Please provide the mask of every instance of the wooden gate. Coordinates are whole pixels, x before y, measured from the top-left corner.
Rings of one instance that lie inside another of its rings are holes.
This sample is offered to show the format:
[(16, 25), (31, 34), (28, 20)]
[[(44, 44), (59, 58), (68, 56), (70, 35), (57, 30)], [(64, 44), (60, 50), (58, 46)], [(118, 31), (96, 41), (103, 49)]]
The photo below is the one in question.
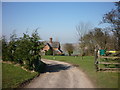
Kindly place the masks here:
[(100, 52), (100, 50), (96, 50), (95, 53), (95, 63), (96, 71), (120, 71), (120, 51), (106, 51), (105, 54), (101, 55)]

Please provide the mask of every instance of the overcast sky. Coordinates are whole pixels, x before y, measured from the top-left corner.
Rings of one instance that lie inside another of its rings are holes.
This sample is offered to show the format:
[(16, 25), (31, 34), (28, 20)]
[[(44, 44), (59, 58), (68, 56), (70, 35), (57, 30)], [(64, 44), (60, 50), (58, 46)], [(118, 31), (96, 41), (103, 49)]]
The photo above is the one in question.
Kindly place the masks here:
[(3, 35), (7, 35), (7, 39), (14, 30), (18, 36), (22, 36), (22, 34), (26, 32), (27, 30), (30, 35), (32, 33), (34, 29), (39, 28), (38, 31), (38, 32), (40, 36), (43, 40), (49, 40), (50, 37), (53, 37), (53, 40), (57, 40), (61, 42), (62, 43), (76, 43), (78, 42), (78, 38), (76, 34), (76, 25), (77, 25), (81, 22), (89, 22), (94, 27), (105, 27), (105, 25), (98, 25), (100, 21), (101, 21), (104, 14), (108, 12), (112, 9), (116, 7), (115, 6), (113, 2), (58, 2), (16, 2), (3, 2), (2, 5), (2, 25)]

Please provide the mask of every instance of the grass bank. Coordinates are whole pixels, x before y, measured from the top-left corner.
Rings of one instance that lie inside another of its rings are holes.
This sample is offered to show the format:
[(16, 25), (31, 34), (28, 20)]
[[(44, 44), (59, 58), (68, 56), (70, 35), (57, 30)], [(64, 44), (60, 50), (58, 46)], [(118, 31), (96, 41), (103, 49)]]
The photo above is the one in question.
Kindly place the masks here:
[(96, 86), (98, 88), (117, 88), (119, 87), (118, 82), (118, 80), (120, 73), (116, 72), (96, 72), (94, 65), (94, 57), (92, 56), (86, 56), (82, 59), (79, 55), (78, 57), (72, 56), (42, 56), (42, 58), (54, 60), (62, 61), (77, 65), (78, 65), (81, 70), (87, 74), (87, 75)]
[(16, 88), (23, 82), (34, 77), (38, 75), (38, 73), (36, 72), (31, 72), (33, 73), (24, 70), (19, 66), (15, 66), (14, 64), (2, 63), (2, 88)]

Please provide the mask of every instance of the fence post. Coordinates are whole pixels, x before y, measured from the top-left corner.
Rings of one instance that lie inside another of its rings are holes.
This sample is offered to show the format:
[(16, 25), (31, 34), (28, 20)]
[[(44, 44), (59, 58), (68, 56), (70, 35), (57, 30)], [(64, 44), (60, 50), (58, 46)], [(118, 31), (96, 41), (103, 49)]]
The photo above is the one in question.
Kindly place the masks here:
[(98, 70), (98, 60), (97, 62), (98, 56), (98, 49), (99, 48), (95, 47), (94, 56), (94, 62), (96, 70), (97, 72)]

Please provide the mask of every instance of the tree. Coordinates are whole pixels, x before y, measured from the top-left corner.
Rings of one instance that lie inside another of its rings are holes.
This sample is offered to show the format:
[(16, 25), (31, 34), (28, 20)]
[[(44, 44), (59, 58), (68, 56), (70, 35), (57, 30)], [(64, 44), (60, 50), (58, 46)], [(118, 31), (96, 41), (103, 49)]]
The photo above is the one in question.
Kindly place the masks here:
[(8, 59), (8, 46), (5, 36), (3, 36), (2, 39), (2, 59), (3, 61), (7, 61)]
[(11, 33), (10, 40), (8, 43), (8, 48), (7, 46), (9, 60), (12, 61), (17, 62), (15, 58), (14, 60), (15, 56), (16, 44), (17, 38), (18, 40), (16, 33), (14, 31), (12, 35)]
[(40, 71), (40, 67), (42, 63), (40, 53), (40, 49), (44, 48), (43, 47), (42, 43), (39, 42), (40, 38), (39, 34), (38, 36), (37, 28), (32, 34), (32, 36), (30, 40), (31, 40), (32, 44), (32, 49), (31, 50), (33, 55), (32, 58), (32, 64), (34, 68), (34, 70), (39, 72)]
[(81, 54), (89, 55), (93, 55), (94, 54), (94, 50), (97, 45), (99, 48), (107, 49), (108, 48), (107, 45), (108, 45), (110, 36), (109, 36), (108, 32), (104, 31), (102, 30), (104, 29), (98, 28), (94, 28), (93, 30), (88, 32), (88, 33), (81, 37), (80, 42), (80, 48), (82, 49), (82, 53)]
[[(85, 36), (89, 31), (89, 29), (90, 31), (92, 27), (90, 23), (86, 23), (80, 22), (76, 27), (77, 34), (80, 42), (79, 41), (80, 47), (81, 51), (80, 49), (82, 55), (83, 54), (85, 53), (85, 47), (86, 45), (84, 44), (87, 44), (87, 40), (83, 40), (84, 35), (86, 38), (88, 37), (89, 39), (89, 37), (90, 36)], [(85, 39), (85, 38), (84, 37), (84, 39)], [(84, 41), (85, 41), (85, 42), (84, 43)]]
[(19, 63), (24, 64), (27, 69), (32, 69), (33, 68), (31, 64), (31, 58), (32, 56), (30, 52), (32, 48), (32, 42), (30, 41), (30, 37), (27, 33), (23, 33), (23, 37), (21, 37), (18, 39), (16, 43), (17, 43), (16, 47), (17, 46), (15, 53), (15, 58), (18, 62)]
[(116, 42), (114, 43), (116, 44), (115, 47), (116, 50), (120, 50), (120, 1), (115, 3), (116, 7), (116, 9), (113, 9), (109, 12), (104, 15), (103, 18), (102, 22), (105, 23), (109, 23), (111, 26), (112, 32), (114, 33), (115, 39)]
[(81, 50), (81, 55), (84, 55), (82, 54), (87, 55), (88, 55), (92, 53), (93, 51), (95, 42), (93, 36), (94, 38), (93, 32), (88, 32), (90, 33), (86, 34), (82, 37), (81, 36), (80, 43), (80, 47), (82, 51)]
[(105, 31), (105, 33), (102, 28), (95, 28), (93, 32), (94, 33), (95, 45), (96, 45), (100, 48), (106, 49), (107, 48), (106, 44), (107, 46), (109, 36), (108, 32)]
[(80, 22), (76, 27), (76, 29), (79, 39), (86, 34), (87, 34), (92, 27), (93, 26), (89, 23)]
[(0, 59), (2, 59), (2, 36), (0, 39)]
[(68, 43), (67, 42), (64, 46), (65, 51), (67, 51), (69, 56), (71, 56), (72, 52), (73, 54), (74, 46), (72, 44)]

